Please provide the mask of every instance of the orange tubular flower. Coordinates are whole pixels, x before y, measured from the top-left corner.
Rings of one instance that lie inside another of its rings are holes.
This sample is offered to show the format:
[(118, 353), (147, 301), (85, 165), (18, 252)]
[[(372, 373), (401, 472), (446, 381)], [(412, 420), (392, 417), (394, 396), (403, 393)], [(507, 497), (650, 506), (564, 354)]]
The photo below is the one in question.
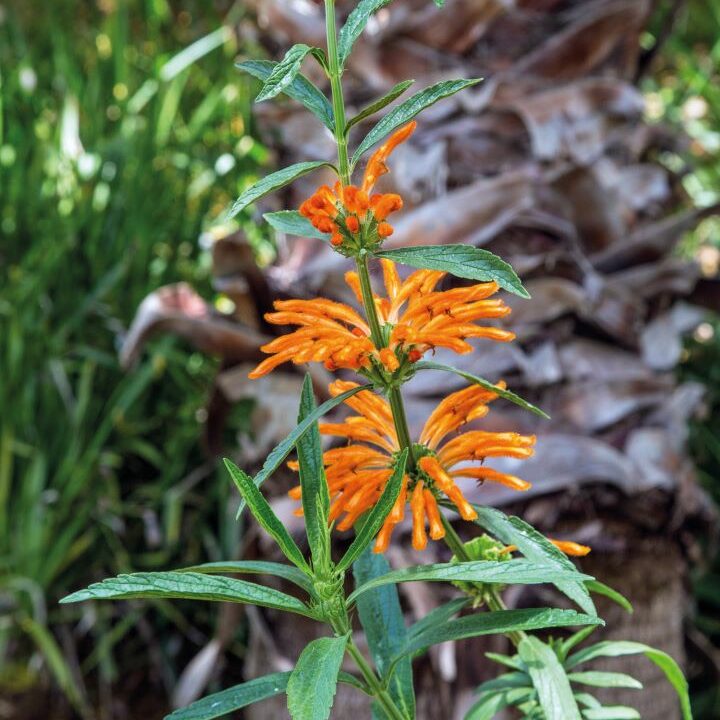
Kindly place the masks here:
[[(412, 448), (418, 466), (403, 478), (400, 495), (376, 538), (375, 552), (384, 552), (388, 547), (394, 527), (403, 520), (405, 505), (409, 501), (413, 521), (412, 544), (416, 550), (423, 550), (427, 543), (426, 520), (431, 540), (437, 540), (445, 536), (437, 501), (446, 496), (455, 506), (463, 519), (473, 520), (478, 516), (455, 482), (460, 478), (497, 482), (516, 490), (527, 490), (531, 484), (516, 477), (480, 465), (486, 458), (499, 456), (526, 458), (532, 455), (535, 437), (511, 433), (468, 431), (444, 442), (445, 438), (468, 422), (487, 415), (489, 403), (498, 395), (475, 385), (452, 394), (442, 401), (427, 420), (418, 443)], [(346, 438), (349, 442), (347, 446), (330, 449), (323, 454), (331, 499), (330, 521), (340, 519), (338, 529), (347, 530), (377, 502), (392, 472), (392, 462), (399, 449), (390, 406), (384, 398), (369, 391), (362, 391), (345, 401), (357, 414), (338, 424), (320, 424), (320, 433)], [(353, 382), (336, 380), (330, 386), (331, 395), (336, 396), (356, 386)], [(296, 487), (289, 494), (296, 499), (300, 499), (300, 488)]]
[(349, 250), (356, 250), (362, 247), (375, 247), (393, 232), (393, 228), (386, 220), (389, 215), (403, 208), (402, 198), (396, 194), (370, 194), (378, 179), (388, 171), (386, 161), (393, 150), (414, 132), (417, 123), (412, 121), (395, 132), (372, 156), (367, 165), (361, 187), (352, 185), (344, 186), (338, 182), (333, 189), (323, 185), (308, 199), (301, 204), (299, 212), (311, 222), (313, 226), (321, 232), (331, 234), (331, 243), (336, 247), (344, 246)]
[[(591, 552), (591, 547), (571, 541), (564, 541), (547, 538), (551, 543), (568, 556), (581, 557), (585, 556)], [(510, 545), (503, 548), (502, 552), (513, 552), (518, 549), (516, 545)]]
[[(475, 320), (505, 317), (511, 311), (502, 300), (489, 298), (499, 290), (495, 281), (441, 291), (434, 290), (446, 273), (428, 270), (417, 270), (401, 282), (394, 264), (388, 260), (381, 260), (387, 297), (374, 297), (380, 323), (391, 326), (388, 347), (377, 352), (371, 340), (369, 327), (356, 311), (344, 304), (324, 299), (279, 301), (275, 303), (276, 312), (265, 315), (268, 322), (280, 325), (298, 325), (298, 329), (265, 345), (260, 349), (273, 355), (259, 364), (250, 374), (251, 378), (261, 377), (288, 360), (297, 363), (324, 362), (329, 369), (343, 368), (368, 372), (375, 368), (382, 372), (403, 373), (425, 353), (437, 347), (445, 347), (459, 353), (469, 353), (474, 349), (465, 339), (475, 337), (481, 337), (499, 341), (511, 341), (515, 334), (501, 328), (477, 325)], [(362, 302), (359, 278), (355, 272), (347, 272), (345, 278), (358, 300)]]

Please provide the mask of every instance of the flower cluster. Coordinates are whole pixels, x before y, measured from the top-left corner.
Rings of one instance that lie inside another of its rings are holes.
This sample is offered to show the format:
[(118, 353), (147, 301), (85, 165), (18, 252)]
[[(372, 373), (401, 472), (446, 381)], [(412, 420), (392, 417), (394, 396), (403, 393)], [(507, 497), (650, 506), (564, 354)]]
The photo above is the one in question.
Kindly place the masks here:
[[(384, 552), (388, 547), (394, 527), (403, 520), (406, 505), (409, 501), (412, 517), (412, 545), (418, 551), (427, 545), (427, 526), (431, 538), (437, 540), (445, 536), (437, 501), (446, 498), (455, 505), (462, 518), (472, 521), (478, 516), (456, 483), (459, 478), (496, 482), (516, 490), (527, 490), (531, 485), (520, 478), (484, 466), (484, 459), (501, 456), (523, 459), (532, 455), (535, 437), (509, 432), (466, 431), (447, 440), (447, 436), (488, 413), (488, 405), (497, 395), (478, 386), (471, 386), (450, 395), (440, 402), (428, 419), (413, 452), (416, 464), (404, 477), (401, 491), (376, 540), (375, 552)], [(392, 473), (392, 465), (400, 449), (390, 406), (384, 398), (370, 391), (361, 391), (344, 402), (357, 413), (336, 424), (320, 424), (320, 433), (348, 439), (349, 445), (330, 449), (323, 454), (331, 501), (330, 520), (339, 520), (337, 528), (346, 531), (370, 508), (376, 503)], [(331, 395), (336, 396), (358, 385), (337, 379), (330, 386)], [(295, 499), (300, 499), (300, 488), (296, 487), (290, 493)]]
[(331, 234), (331, 244), (346, 254), (355, 254), (362, 248), (372, 250), (393, 233), (393, 228), (387, 221), (388, 215), (403, 208), (402, 197), (393, 193), (371, 193), (378, 179), (388, 171), (386, 161), (393, 150), (413, 133), (417, 124), (413, 121), (396, 131), (373, 155), (367, 165), (361, 187), (337, 183), (333, 189), (326, 185), (320, 187), (310, 198), (303, 202), (299, 209), (300, 214), (309, 219), (313, 226), (321, 232)]
[[(388, 260), (381, 260), (387, 297), (374, 297), (376, 311), (386, 338), (386, 348), (375, 348), (367, 322), (350, 306), (326, 299), (276, 301), (276, 312), (265, 315), (268, 322), (279, 325), (298, 325), (299, 329), (273, 340), (260, 348), (273, 356), (261, 362), (250, 374), (251, 378), (261, 377), (283, 363), (323, 362), (329, 370), (343, 368), (362, 372), (370, 377), (386, 374), (401, 376), (428, 351), (438, 347), (445, 347), (459, 353), (470, 353), (473, 349), (467, 338), (486, 338), (498, 341), (511, 341), (515, 334), (502, 328), (474, 324), (479, 320), (505, 317), (511, 310), (501, 299), (490, 299), (499, 289), (494, 281), (442, 291), (435, 290), (446, 273), (428, 270), (417, 270), (401, 282), (394, 264)], [(347, 272), (345, 279), (361, 304), (362, 298), (359, 276), (354, 272)]]

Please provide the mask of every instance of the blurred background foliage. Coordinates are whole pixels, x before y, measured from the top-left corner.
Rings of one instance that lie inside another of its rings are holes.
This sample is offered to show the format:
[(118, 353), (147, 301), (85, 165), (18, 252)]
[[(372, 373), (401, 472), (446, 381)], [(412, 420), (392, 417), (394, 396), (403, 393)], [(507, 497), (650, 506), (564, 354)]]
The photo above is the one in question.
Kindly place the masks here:
[[(231, 26), (243, 20), (243, 4), (222, 0), (100, 0), (82, 3), (60, 0), (43, 4), (13, 0), (0, 4), (0, 498), (0, 674), (1, 716), (31, 717), (35, 688), (61, 687), (63, 696), (85, 717), (119, 717), (112, 708), (133, 688), (154, 680), (161, 708), (186, 662), (213, 632), (214, 611), (203, 605), (155, 605), (147, 622), (138, 608), (113, 605), (60, 610), (57, 598), (98, 578), (129, 570), (158, 569), (235, 555), (240, 532), (228, 512), (229, 487), (200, 447), (204, 404), (216, 367), (204, 356), (168, 339), (155, 342), (133, 374), (124, 373), (117, 362), (117, 347), (140, 301), (156, 287), (184, 279), (216, 303), (209, 281), (210, 261), (202, 236), (227, 203), (273, 159), (253, 136), (247, 81), (232, 66), (239, 49)], [(688, 3), (660, 3), (658, 18), (673, 10), (677, 17), (669, 38), (650, 31), (642, 38), (648, 51), (660, 47), (644, 89), (650, 118), (683, 125), (692, 138), (687, 157), (671, 153), (663, 160), (674, 168), (688, 167), (683, 184), (700, 206), (720, 199), (720, 6), (713, 0), (694, 0)], [(693, 426), (692, 445), (706, 489), (720, 503), (720, 325), (709, 320), (690, 339), (682, 372), (709, 385), (708, 412)], [(697, 630), (716, 659), (720, 653), (720, 561), (704, 561), (696, 578)], [(708, 218), (687, 238), (682, 251), (697, 256), (706, 275), (716, 275), (720, 256), (719, 221)], [(717, 676), (696, 678), (698, 717), (720, 717)], [(232, 434), (247, 430), (246, 413), (240, 408), (228, 426)], [(258, 227), (243, 227), (260, 252), (267, 249)], [(707, 556), (718, 558), (709, 539)]]

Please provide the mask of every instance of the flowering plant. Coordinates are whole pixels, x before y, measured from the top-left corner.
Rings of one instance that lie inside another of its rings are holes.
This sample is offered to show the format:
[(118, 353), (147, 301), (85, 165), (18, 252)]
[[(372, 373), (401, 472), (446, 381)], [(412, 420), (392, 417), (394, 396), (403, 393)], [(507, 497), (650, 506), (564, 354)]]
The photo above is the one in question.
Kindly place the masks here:
[[(691, 718), (686, 683), (676, 663), (665, 653), (635, 642), (602, 642), (575, 650), (602, 623), (590, 595), (599, 592), (631, 610), (626, 598), (580, 571), (567, 557), (586, 555), (591, 549), (573, 542), (548, 539), (520, 519), (467, 501), (462, 488), (467, 481), (500, 483), (519, 492), (530, 487), (525, 480), (492, 468), (492, 457), (528, 458), (533, 452), (535, 436), (475, 429), (469, 424), (488, 415), (491, 402), (505, 399), (543, 417), (542, 411), (499, 384), (424, 358), (438, 346), (459, 353), (473, 352), (470, 337), (509, 343), (514, 334), (487, 322), (511, 312), (498, 294), (501, 290), (529, 297), (512, 268), (492, 253), (462, 244), (384, 249), (384, 240), (392, 234), (391, 216), (404, 207), (398, 194), (374, 192), (395, 148), (412, 136), (420, 111), (481, 80), (441, 81), (395, 106), (362, 139), (351, 157), (347, 147), (352, 128), (398, 99), (412, 83), (404, 82), (347, 120), (341, 80), (347, 57), (371, 15), (391, 0), (360, 0), (337, 34), (334, 0), (325, 0), (327, 49), (295, 44), (279, 63), (248, 61), (239, 66), (264, 82), (258, 102), (283, 93), (305, 105), (331, 132), (337, 145), (337, 164), (306, 160), (271, 174), (244, 191), (229, 211), (233, 217), (258, 199), (325, 165), (338, 177), (333, 186), (323, 185), (297, 209), (266, 215), (272, 225), (291, 234), (323, 240), (356, 264), (345, 278), (357, 301), (357, 308), (324, 298), (278, 301), (267, 322), (297, 328), (262, 347), (267, 356), (249, 375), (256, 379), (284, 363), (322, 362), (328, 370), (353, 372), (362, 382), (340, 378), (330, 384), (330, 399), (318, 407), (306, 375), (296, 429), (272, 451), (254, 478), (226, 459), (227, 468), (242, 498), (238, 515), (246, 506), (290, 562), (241, 561), (203, 565), (167, 573), (137, 573), (108, 579), (63, 599), (182, 598), (248, 603), (301, 615), (326, 625), (330, 633), (306, 645), (292, 672), (271, 673), (205, 698), (168, 716), (171, 720), (210, 720), (283, 692), (294, 720), (324, 720), (329, 717), (338, 682), (350, 685), (371, 697), (373, 717), (406, 720), (416, 717), (411, 661), (437, 643), (490, 634), (505, 634), (516, 654), (489, 656), (512, 671), (482, 685), (466, 719), (492, 718), (505, 707), (516, 707), (523, 717), (551, 720), (639, 718), (631, 707), (605, 705), (581, 687), (642, 687), (634, 678), (622, 674), (574, 669), (596, 658), (642, 653), (659, 666), (678, 692), (683, 718)], [(427, 419), (417, 439), (410, 435), (401, 388), (417, 373), (431, 370), (456, 373), (468, 386), (443, 398)], [(282, 523), (259, 489), (294, 450), (298, 457), (288, 465), (299, 474), (299, 484), (290, 493), (304, 518), (309, 559)], [(406, 628), (395, 585), (416, 580), (453, 583), (459, 596)], [(409, 516), (414, 550), (423, 551), (429, 539), (447, 544), (451, 561), (392, 570), (383, 555), (392, 541), (394, 528)], [(507, 609), (501, 596), (505, 585), (552, 583), (582, 610), (550, 608)], [(331, 99), (301, 74), (301, 64), (311, 56), (330, 79)], [(226, 575), (247, 574), (273, 575), (295, 586), (295, 595)], [(331, 532), (354, 529), (354, 539), (338, 560), (332, 546)], [(464, 544), (451, 523), (453, 513), (480, 531)], [(385, 294), (374, 292), (368, 263), (381, 264)], [(342, 403), (354, 412), (339, 423), (318, 422)], [(532, 630), (583, 627), (574, 633), (542, 640)], [(360, 184), (352, 184), (356, 168), (367, 152), (378, 146), (367, 161)], [(321, 436), (345, 438), (347, 444), (322, 451)], [(353, 635), (358, 626), (364, 631), (370, 657), (361, 651)], [(459, 287), (442, 286), (448, 275), (472, 282)], [(355, 664), (357, 675), (340, 670), (346, 654)], [(352, 568), (355, 587), (348, 594), (346, 574)], [(398, 265), (415, 269), (401, 275)]]

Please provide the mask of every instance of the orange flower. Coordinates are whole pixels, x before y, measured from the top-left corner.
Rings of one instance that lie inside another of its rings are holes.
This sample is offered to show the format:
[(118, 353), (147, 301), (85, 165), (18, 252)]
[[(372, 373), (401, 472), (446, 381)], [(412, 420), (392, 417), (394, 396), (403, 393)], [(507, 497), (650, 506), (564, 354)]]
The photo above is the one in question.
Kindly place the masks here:
[[(527, 490), (530, 484), (514, 476), (481, 465), (486, 458), (499, 456), (525, 458), (533, 454), (534, 437), (505, 432), (467, 431), (444, 442), (445, 438), (468, 422), (487, 415), (488, 404), (498, 396), (474, 384), (445, 398), (429, 417), (413, 451), (417, 464), (403, 479), (401, 492), (376, 539), (375, 552), (387, 550), (394, 527), (403, 519), (405, 506), (409, 499), (413, 522), (412, 543), (415, 550), (422, 550), (427, 544), (426, 521), (431, 539), (437, 540), (445, 536), (437, 501), (443, 497), (449, 498), (465, 520), (473, 520), (478, 516), (455, 482), (460, 478), (497, 482), (516, 490)], [(320, 433), (346, 438), (351, 444), (325, 451), (324, 461), (331, 500), (330, 520), (335, 520), (344, 515), (337, 528), (344, 531), (353, 526), (360, 516), (377, 502), (392, 472), (392, 462), (399, 449), (390, 406), (383, 397), (366, 390), (344, 401), (358, 414), (347, 418), (341, 423), (320, 425)], [(336, 396), (354, 387), (355, 383), (337, 380), (330, 385), (331, 395)], [(300, 488), (296, 487), (289, 493), (294, 499), (300, 499)]]
[[(591, 552), (591, 547), (571, 541), (564, 541), (547, 538), (550, 542), (567, 555), (579, 557), (585, 556)], [(503, 552), (513, 552), (518, 549), (516, 545), (510, 545), (503, 548)]]
[[(269, 323), (281, 325), (298, 325), (299, 329), (275, 339), (260, 349), (272, 355), (257, 366), (248, 376), (255, 378), (265, 375), (284, 362), (304, 363), (309, 361), (324, 362), (328, 369), (347, 368), (370, 375), (374, 372), (404, 373), (428, 351), (438, 347), (446, 347), (458, 353), (470, 353), (473, 348), (465, 339), (479, 336), (498, 341), (508, 341), (514, 339), (514, 333), (500, 328), (478, 325), (474, 321), (486, 318), (500, 318), (511, 312), (501, 299), (488, 299), (499, 290), (495, 281), (441, 291), (434, 290), (446, 273), (427, 270), (414, 271), (403, 283), (392, 261), (381, 259), (387, 297), (375, 297), (376, 310), (382, 324), (391, 326), (388, 347), (377, 352), (371, 340), (369, 327), (356, 311), (344, 304), (324, 299), (276, 301), (276, 312), (265, 315)], [(359, 278), (355, 272), (348, 272), (345, 278), (360, 303), (362, 299)]]
[(344, 246), (349, 250), (356, 250), (362, 247), (375, 247), (385, 238), (392, 234), (393, 228), (386, 220), (389, 215), (403, 208), (402, 198), (396, 194), (370, 194), (379, 177), (388, 172), (386, 161), (393, 150), (413, 133), (417, 124), (413, 121), (395, 132), (372, 156), (367, 165), (361, 187), (352, 185), (344, 186), (338, 182), (333, 189), (323, 185), (308, 199), (301, 204), (298, 212), (306, 218), (321, 232), (331, 234), (331, 242), (335, 247)]

